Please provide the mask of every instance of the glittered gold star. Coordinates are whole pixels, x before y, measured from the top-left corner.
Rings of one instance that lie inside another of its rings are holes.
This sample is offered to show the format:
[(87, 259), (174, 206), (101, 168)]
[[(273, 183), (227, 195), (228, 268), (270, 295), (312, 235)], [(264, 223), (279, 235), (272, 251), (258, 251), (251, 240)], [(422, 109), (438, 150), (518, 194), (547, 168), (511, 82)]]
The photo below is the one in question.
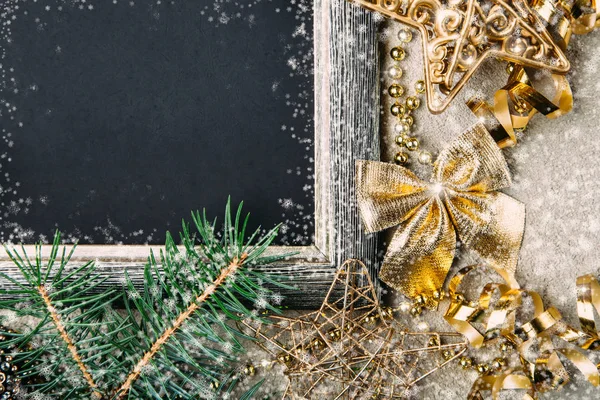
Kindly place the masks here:
[[(434, 113), (439, 113), (446, 109), (456, 95), (486, 58), (491, 57), (520, 64), (527, 67), (542, 68), (558, 74), (565, 74), (570, 69), (570, 64), (562, 50), (550, 34), (536, 13), (525, 0), (349, 0), (359, 5), (417, 29), (422, 37), (428, 108)], [(541, 7), (546, 2), (534, 2)]]
[(362, 396), (381, 396), (385, 398), (405, 398), (414, 384), (458, 357), (465, 351), (467, 342), (462, 335), (454, 333), (420, 332), (410, 332), (396, 323), (393, 309), (380, 307), (372, 281), (364, 264), (356, 260), (348, 260), (340, 267), (320, 309), (296, 318), (272, 316), (273, 325), (254, 325), (250, 322), (243, 323), (247, 333), (254, 335), (258, 343), (280, 363), (284, 365), (290, 380), (284, 399), (315, 399), (319, 398), (350, 399)]

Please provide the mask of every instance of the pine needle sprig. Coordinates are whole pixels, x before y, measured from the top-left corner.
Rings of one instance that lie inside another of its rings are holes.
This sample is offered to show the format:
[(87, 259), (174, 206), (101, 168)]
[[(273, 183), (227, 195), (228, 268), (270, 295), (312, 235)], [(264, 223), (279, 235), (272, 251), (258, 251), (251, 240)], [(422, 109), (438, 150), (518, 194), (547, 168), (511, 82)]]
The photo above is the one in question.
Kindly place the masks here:
[(91, 262), (75, 267), (69, 265), (75, 246), (68, 253), (64, 247), (60, 255), (60, 234), (56, 233), (47, 262), (42, 260), (41, 245), (36, 246), (33, 259), (29, 257), (23, 246), (21, 252), (6, 248), (7, 254), (17, 267), (22, 279), (18, 280), (0, 271), (0, 277), (14, 284), (18, 288), (12, 290), (0, 289), (0, 309), (10, 312), (16, 318), (27, 318), (33, 320), (33, 326), (22, 332), (0, 332), (7, 339), (0, 343), (0, 350), (12, 355), (16, 364), (21, 366), (18, 376), (31, 383), (25, 388), (31, 393), (59, 395), (63, 398), (101, 398), (109, 383), (117, 377), (110, 371), (115, 371), (114, 362), (105, 356), (114, 349), (107, 339), (118, 333), (107, 330), (106, 316), (113, 302), (120, 294), (113, 291), (94, 291), (104, 281), (95, 272), (95, 265)]
[[(248, 216), (242, 217), (242, 203), (233, 217), (228, 201), (221, 229), (216, 220), (209, 222), (204, 212), (192, 212), (192, 228), (184, 222), (178, 243), (168, 233), (164, 249), (157, 256), (151, 253), (144, 269), (142, 288), (137, 289), (129, 275), (125, 273), (124, 290), (106, 290), (93, 262), (83, 264), (71, 262), (75, 246), (69, 251), (60, 245), (60, 234), (55, 235), (49, 257), (43, 259), (41, 245), (36, 246), (34, 255), (30, 258), (24, 246), (20, 251), (5, 249), (19, 272), (14, 277), (0, 271), (0, 279), (11, 283), (12, 289), (0, 288), (0, 322), (27, 321), (15, 331), (0, 332), (7, 339), (0, 342), (0, 350), (12, 355), (26, 394), (34, 398), (87, 399), (196, 399), (231, 398), (237, 384), (249, 385), (238, 366), (243, 348), (242, 339), (251, 339), (236, 329), (236, 321), (248, 319), (261, 320), (262, 311), (280, 312), (271, 302), (275, 295), (264, 285), (292, 289), (273, 277), (262, 273), (258, 267), (281, 260), (289, 255), (267, 255), (267, 249), (277, 235), (278, 226), (262, 235), (260, 228), (247, 235)], [(260, 382), (246, 390), (241, 398), (250, 399), (258, 390)]]
[[(262, 273), (255, 267), (280, 260), (287, 256), (267, 256), (265, 251), (277, 235), (278, 226), (261, 236), (260, 228), (247, 237), (248, 216), (242, 219), (242, 203), (233, 219), (228, 201), (222, 230), (217, 229), (217, 220), (209, 222), (204, 211), (192, 213), (194, 234), (185, 222), (180, 236), (181, 247), (177, 246), (172, 236), (167, 233), (166, 246), (157, 259), (154, 254), (150, 256), (144, 272), (144, 288), (137, 291), (130, 278), (126, 278), (125, 306), (132, 326), (128, 329), (127, 348), (128, 370), (122, 384), (114, 392), (114, 399), (170, 399), (221, 398), (230, 393), (240, 377), (234, 368), (244, 347), (238, 339), (245, 336), (234, 327), (232, 322), (246, 318), (260, 319), (261, 310), (280, 311), (269, 302), (270, 290), (264, 287), (265, 282), (286, 287), (274, 279)], [(253, 386), (245, 396), (249, 398), (258, 388)], [(141, 356), (140, 349), (145, 349)]]

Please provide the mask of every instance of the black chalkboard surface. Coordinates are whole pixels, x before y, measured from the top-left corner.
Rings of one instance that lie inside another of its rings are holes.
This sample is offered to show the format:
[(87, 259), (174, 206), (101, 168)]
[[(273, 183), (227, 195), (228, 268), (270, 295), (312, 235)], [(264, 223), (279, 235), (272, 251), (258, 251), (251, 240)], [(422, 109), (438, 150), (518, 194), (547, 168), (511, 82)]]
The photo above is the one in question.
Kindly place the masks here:
[(206, 208), (210, 215), (220, 215), (229, 194), (234, 204), (243, 199), (255, 222), (267, 228), (284, 221), (281, 244), (308, 245), (314, 232), (313, 137), (312, 11), (305, 1), (272, 1), (226, 2), (214, 0), (186, 1), (137, 0), (133, 1), (57, 1), (6, 3), (8, 12), (2, 15), (0, 121), (2, 132), (0, 168), (1, 242), (48, 240), (56, 228), (66, 233), (68, 240), (101, 244), (162, 244), (165, 230), (178, 231), (182, 217), (188, 219), (191, 210)]

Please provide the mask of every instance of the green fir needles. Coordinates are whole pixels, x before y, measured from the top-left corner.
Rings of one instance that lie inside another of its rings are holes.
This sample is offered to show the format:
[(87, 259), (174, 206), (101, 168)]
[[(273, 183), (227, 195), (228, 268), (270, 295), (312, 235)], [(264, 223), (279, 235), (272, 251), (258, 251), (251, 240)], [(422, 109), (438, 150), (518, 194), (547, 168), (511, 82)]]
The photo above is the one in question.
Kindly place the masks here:
[[(0, 310), (12, 320), (28, 316), (33, 322), (21, 333), (1, 332), (8, 340), (0, 344), (0, 350), (11, 353), (21, 368), (19, 374), (25, 390), (41, 398), (100, 399), (210, 399), (228, 397), (243, 377), (237, 365), (239, 356), (244, 350), (241, 341), (245, 336), (235, 328), (235, 321), (249, 318), (258, 319), (262, 310), (277, 311), (269, 302), (272, 293), (263, 285), (284, 286), (255, 267), (280, 260), (284, 256), (268, 256), (265, 252), (276, 236), (277, 227), (261, 236), (259, 229), (248, 236), (246, 232), (248, 217), (242, 218), (242, 204), (233, 219), (228, 201), (222, 228), (217, 230), (217, 221), (209, 222), (204, 213), (192, 213), (194, 232), (184, 223), (179, 246), (168, 233), (165, 246), (158, 257), (151, 254), (145, 267), (143, 287), (137, 290), (127, 273), (125, 277), (125, 291), (99, 291), (102, 281), (95, 272), (93, 262), (72, 267), (68, 264), (73, 252), (59, 256), (59, 235), (55, 237), (50, 257), (43, 262), (39, 245), (34, 260), (13, 251), (8, 252), (23, 276), (18, 278), (0, 272), (0, 277), (12, 282), (18, 290), (1, 290)], [(249, 388), (243, 398), (249, 398), (258, 390), (256, 385)]]
[(110, 354), (114, 351), (110, 338), (118, 336), (120, 327), (110, 320), (113, 315), (110, 306), (119, 295), (113, 291), (98, 292), (93, 290), (102, 282), (98, 277), (93, 262), (71, 267), (69, 262), (73, 254), (73, 249), (68, 254), (64, 248), (59, 256), (60, 235), (56, 234), (50, 255), (46, 261), (42, 260), (41, 246), (36, 246), (34, 259), (30, 259), (25, 250), (20, 253), (8, 250), (8, 254), (19, 270), (21, 275), (18, 280), (0, 271), (0, 277), (13, 283), (19, 289), (13, 290), (0, 289), (2, 315), (11, 322), (17, 319), (27, 319), (28, 325), (20, 332), (0, 332), (6, 339), (0, 346), (5, 353), (10, 353), (19, 369), (18, 375), (23, 381), (28, 392), (37, 393), (41, 399), (43, 394), (53, 394), (61, 398), (101, 398), (103, 391), (107, 389), (106, 382), (118, 378), (119, 365)]

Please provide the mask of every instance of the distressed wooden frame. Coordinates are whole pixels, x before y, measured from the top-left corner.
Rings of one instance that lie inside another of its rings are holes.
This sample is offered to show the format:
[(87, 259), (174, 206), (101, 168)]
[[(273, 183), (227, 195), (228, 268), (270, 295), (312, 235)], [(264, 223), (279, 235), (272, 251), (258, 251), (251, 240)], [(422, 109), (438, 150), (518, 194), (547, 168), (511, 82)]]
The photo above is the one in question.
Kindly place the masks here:
[[(378, 239), (376, 235), (366, 235), (360, 224), (354, 193), (354, 163), (356, 159), (379, 159), (379, 67), (375, 24), (372, 14), (344, 0), (315, 0), (314, 9), (315, 71), (315, 245), (301, 247), (272, 246), (268, 251), (274, 253), (298, 253), (284, 262), (263, 267), (265, 271), (293, 277), (292, 281), (300, 290), (285, 292), (286, 305), (295, 308), (318, 308), (328, 290), (337, 268), (346, 258), (359, 258), (369, 266), (373, 274), (377, 271)], [(104, 286), (121, 285), (125, 269), (136, 284), (141, 284), (143, 277), (143, 267), (151, 250), (158, 251), (162, 246), (128, 245), (78, 245), (73, 259), (81, 261), (97, 260), (98, 272), (108, 278)], [(0, 270), (13, 276), (18, 276), (16, 267), (3, 253), (0, 257)], [(29, 255), (33, 255), (33, 246), (25, 246)]]

